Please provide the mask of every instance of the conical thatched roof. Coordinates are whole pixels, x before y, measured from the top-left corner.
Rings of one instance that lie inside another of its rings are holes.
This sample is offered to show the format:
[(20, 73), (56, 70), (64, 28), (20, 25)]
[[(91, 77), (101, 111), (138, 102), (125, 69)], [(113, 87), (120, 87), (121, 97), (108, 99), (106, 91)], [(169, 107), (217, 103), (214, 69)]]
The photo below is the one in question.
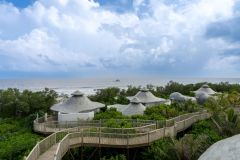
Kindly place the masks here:
[(196, 98), (188, 96), (182, 95), (182, 94), (178, 92), (173, 92), (175, 93), (171, 93), (169, 97), (170, 100), (179, 101), (185, 101), (189, 100), (196, 101)]
[(135, 97), (134, 97), (128, 105), (124, 105), (118, 104), (108, 106), (108, 108), (115, 108), (119, 111), (123, 113), (125, 115), (132, 115), (143, 114), (145, 109), (147, 108), (142, 104), (141, 104), (139, 99)]
[(169, 97), (170, 100), (179, 101), (184, 101), (185, 100), (182, 94), (178, 92), (173, 92), (175, 93), (171, 93)]
[(63, 113), (72, 113), (87, 112), (95, 110), (99, 108), (101, 108), (105, 106), (104, 104), (96, 102), (93, 102), (86, 96), (81, 92), (79, 91), (75, 91), (77, 92), (72, 93), (72, 97), (69, 98), (65, 101), (61, 103), (56, 104), (51, 107), (51, 110), (56, 111)]
[(196, 91), (194, 91), (196, 95), (197, 94), (198, 94), (202, 92), (207, 94), (210, 95), (216, 94), (216, 92), (210, 88), (207, 84), (204, 84), (203, 86)]
[(134, 97), (131, 101), (130, 104), (128, 104), (125, 110), (124, 109), (122, 113), (125, 115), (130, 115), (128, 116), (132, 115), (135, 115), (140, 114), (141, 116), (144, 112), (146, 108), (145, 106), (141, 104), (138, 98)]
[(162, 102), (166, 102), (166, 99), (160, 98), (159, 98), (155, 96), (148, 90), (144, 88), (140, 90), (136, 95), (131, 97), (127, 97), (127, 99), (131, 100), (130, 101), (135, 97), (139, 99), (140, 103), (147, 103)]

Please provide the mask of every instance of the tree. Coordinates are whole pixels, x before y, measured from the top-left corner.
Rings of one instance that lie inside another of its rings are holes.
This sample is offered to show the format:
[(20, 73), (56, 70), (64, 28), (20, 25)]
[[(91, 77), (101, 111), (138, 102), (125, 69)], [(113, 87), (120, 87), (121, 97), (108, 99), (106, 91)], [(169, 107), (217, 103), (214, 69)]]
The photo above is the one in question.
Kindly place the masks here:
[(144, 110), (144, 115), (145, 115), (150, 118), (148, 119), (157, 120), (162, 120), (168, 118), (174, 117), (178, 115), (179, 113), (175, 108), (168, 105), (163, 104), (159, 104), (161, 105), (158, 105), (146, 108), (145, 112)]
[(120, 95), (120, 89), (116, 87), (112, 87), (110, 88), (102, 89), (98, 91), (97, 92), (96, 94), (89, 97), (91, 100), (103, 103), (107, 105), (115, 104), (116, 100), (117, 100), (119, 95)]
[(234, 91), (229, 94), (228, 95), (228, 99), (230, 103), (231, 104), (235, 107), (240, 106), (240, 93), (236, 91)]
[(200, 135), (196, 137), (194, 135), (190, 134), (185, 134), (184, 137), (179, 140), (175, 140), (174, 144), (177, 151), (176, 151), (179, 158), (179, 159), (184, 160), (197, 160), (200, 155), (210, 146), (209, 139), (210, 138), (206, 135)]
[(142, 151), (143, 159), (150, 160), (179, 160), (179, 158), (176, 151), (173, 139), (169, 138), (164, 138), (155, 142), (143, 152)]
[(96, 120), (105, 119), (127, 119), (127, 116), (125, 116), (120, 112), (115, 109), (117, 108), (110, 108), (105, 111), (102, 111), (95, 113), (94, 119)]
[(25, 117), (29, 115), (29, 114), (33, 114), (39, 112), (50, 112), (49, 108), (56, 102), (57, 94), (56, 92), (52, 90), (46, 89), (42, 91), (34, 92), (28, 90), (24, 90), (23, 93), (16, 89), (10, 89), (6, 90), (1, 90), (0, 93), (0, 116), (5, 118), (6, 117), (16, 117), (14, 116)]

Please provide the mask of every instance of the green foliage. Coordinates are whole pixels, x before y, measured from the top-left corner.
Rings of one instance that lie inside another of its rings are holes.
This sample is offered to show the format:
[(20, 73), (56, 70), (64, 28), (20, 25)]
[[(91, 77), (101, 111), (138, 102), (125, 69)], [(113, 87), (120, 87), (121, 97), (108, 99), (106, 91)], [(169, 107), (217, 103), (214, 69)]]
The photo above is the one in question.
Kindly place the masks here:
[(229, 103), (233, 105), (233, 107), (235, 107), (240, 106), (240, 93), (236, 91), (234, 91), (229, 94), (228, 95), (228, 99)]
[(208, 111), (212, 113), (214, 117), (220, 113), (223, 109), (223, 106), (220, 105), (219, 101), (213, 98), (214, 97), (209, 97), (206, 102), (205, 102), (203, 106), (204, 106), (204, 108), (208, 109)]
[(232, 109), (228, 109), (226, 113), (227, 113), (227, 121), (231, 122), (232, 123), (236, 126), (236, 125), (238, 122), (238, 114), (231, 108)]
[(144, 110), (144, 115), (146, 115), (149, 119), (156, 120), (161, 120), (177, 116), (179, 115), (179, 112), (173, 107), (168, 105), (162, 104), (160, 105), (158, 105), (151, 107), (146, 108), (145, 112)]
[(217, 84), (209, 83), (208, 84), (212, 89), (218, 92), (222, 92), (222, 93), (226, 92), (229, 93), (235, 91), (239, 92), (240, 94), (240, 85), (238, 84), (230, 84), (227, 82), (221, 82)]
[(155, 142), (142, 153), (143, 157), (143, 159), (160, 160), (197, 160), (200, 155), (211, 145), (208, 135), (201, 134), (197, 135), (187, 134), (184, 137), (179, 140), (175, 140), (170, 138), (164, 138), (159, 140)]
[(123, 90), (122, 93), (123, 94), (126, 96), (134, 96), (136, 93), (137, 95), (137, 93), (140, 89), (142, 87), (138, 86), (140, 87), (136, 87), (129, 85), (131, 86), (128, 86), (127, 90)]
[(226, 110), (225, 111), (222, 115), (219, 115), (217, 120), (219, 125), (222, 127), (223, 134), (226, 136), (231, 136), (237, 134), (239, 134), (240, 132), (240, 131), (239, 114), (240, 113), (238, 113), (231, 108), (230, 108)]
[(33, 134), (31, 129), (33, 121), (36, 117), (36, 113), (39, 113), (41, 115), (45, 112), (49, 112), (49, 108), (56, 102), (55, 100), (57, 96), (56, 92), (52, 90), (46, 89), (42, 91), (34, 92), (27, 90), (21, 92), (17, 89), (9, 89), (5, 90), (0, 90), (0, 117), (6, 118), (1, 120), (0, 121), (0, 159), (12, 160), (15, 159), (22, 159), (24, 155), (25, 155), (35, 146), (36, 142), (42, 138), (35, 134)]
[(35, 134), (31, 133), (31, 129), (25, 127), (24, 123), (25, 124), (23, 119), (7, 119), (0, 121), (0, 159), (11, 160), (17, 159), (21, 159), (35, 146), (36, 142), (40, 140), (41, 137)]
[(175, 140), (174, 145), (175, 148), (179, 159), (182, 160), (197, 160), (198, 158), (211, 144), (209, 141), (209, 139), (208, 135), (197, 135), (197, 136), (190, 134), (185, 134), (184, 137), (179, 140)]
[(213, 143), (222, 139), (223, 138), (218, 131), (216, 127), (211, 120), (205, 120), (198, 122), (194, 124), (191, 131), (189, 132), (192, 134), (196, 137), (200, 135), (208, 135), (210, 142)]
[(111, 118), (113, 119), (109, 119), (105, 122), (105, 126), (111, 128), (129, 128), (133, 127), (131, 123), (126, 120), (122, 119), (123, 120), (118, 120)]
[[(148, 116), (144, 114), (145, 115), (133, 115), (132, 114), (131, 119), (137, 119), (146, 120), (150, 120), (149, 116)], [(161, 116), (160, 118), (159, 116), (159, 119), (163, 119), (165, 118)]]
[(9, 89), (7, 90), (0, 90), (0, 117), (6, 118), (7, 117), (16, 117), (14, 116), (23, 117), (27, 116), (30, 114), (36, 113), (41, 111), (44, 112), (48, 112), (50, 107), (56, 102), (55, 100), (57, 96), (56, 92), (52, 90), (46, 89), (44, 91), (34, 92), (28, 90), (24, 90), (23, 93), (16, 89)]
[(96, 94), (89, 97), (91, 100), (96, 101), (103, 103), (107, 105), (113, 104), (121, 100), (121, 101), (125, 101), (124, 97), (120, 96), (120, 89), (116, 87), (112, 87), (110, 88), (102, 89), (98, 91), (97, 92)]
[(128, 117), (123, 115), (122, 113), (116, 110), (116, 108), (110, 108), (104, 111), (102, 111), (95, 113), (94, 119), (96, 120), (105, 119), (112, 119), (110, 118), (119, 119), (127, 119)]
[(143, 157), (143, 159), (150, 160), (178, 160), (178, 155), (177, 157), (176, 151), (174, 145), (174, 141), (170, 138), (164, 138), (155, 142), (142, 153)]
[(194, 96), (194, 93), (191, 91), (194, 91), (200, 88), (203, 84), (207, 84), (214, 90), (218, 92), (227, 93), (229, 93), (235, 91), (239, 93), (240, 93), (240, 85), (238, 84), (229, 84), (228, 82), (212, 83), (203, 82), (194, 84), (188, 84), (184, 85), (180, 83), (172, 81), (170, 81), (167, 85), (163, 87), (161, 86), (156, 88), (156, 89), (153, 93), (157, 96), (162, 96), (160, 97), (168, 98), (169, 95), (174, 92), (179, 92), (185, 95)]
[(199, 111), (202, 107), (198, 104), (197, 103), (190, 100), (189, 101), (181, 102), (173, 102), (171, 105), (172, 108), (174, 108), (179, 112), (184, 112), (188, 113), (195, 112)]
[(126, 155), (118, 154), (120, 155), (112, 156), (110, 158), (106, 158), (105, 156), (99, 160), (127, 160), (125, 156)]

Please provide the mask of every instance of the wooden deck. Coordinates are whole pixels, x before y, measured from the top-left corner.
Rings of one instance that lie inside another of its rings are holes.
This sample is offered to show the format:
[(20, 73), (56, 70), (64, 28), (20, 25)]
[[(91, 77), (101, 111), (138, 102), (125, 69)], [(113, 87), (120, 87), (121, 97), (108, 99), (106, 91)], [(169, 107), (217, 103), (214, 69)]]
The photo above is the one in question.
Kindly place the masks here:
[[(205, 111), (199, 112), (182, 115), (171, 119), (166, 121), (164, 126), (160, 127), (157, 121), (152, 121), (152, 123), (147, 123), (138, 127), (128, 128), (111, 128), (101, 127), (98, 122), (95, 123), (96, 125), (80, 125), (80, 127), (75, 127), (55, 132), (37, 144), (30, 153), (26, 159), (27, 160), (60, 160), (66, 153), (69, 149), (81, 146), (109, 147), (120, 148), (131, 148), (143, 146), (147, 146), (159, 139), (169, 136), (173, 137), (178, 133), (188, 128), (197, 121), (209, 118), (210, 114)], [(43, 131), (49, 133), (50, 129), (46, 127), (42, 127)], [(39, 127), (37, 131), (39, 132)]]
[(54, 155), (56, 151), (59, 144), (60, 143), (57, 143), (54, 145), (49, 149), (41, 155), (39, 156), (38, 160), (53, 160), (54, 159)]

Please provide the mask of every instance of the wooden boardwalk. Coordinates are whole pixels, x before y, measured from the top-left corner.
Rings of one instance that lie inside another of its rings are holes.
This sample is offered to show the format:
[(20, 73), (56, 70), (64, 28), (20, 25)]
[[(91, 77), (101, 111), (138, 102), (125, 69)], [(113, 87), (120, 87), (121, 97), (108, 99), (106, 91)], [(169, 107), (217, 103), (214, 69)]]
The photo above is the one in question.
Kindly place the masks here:
[[(157, 121), (152, 121), (152, 123), (147, 123), (138, 127), (128, 128), (108, 128), (99, 126), (99, 122), (95, 123), (95, 127), (92, 125), (80, 125), (80, 127), (75, 127), (55, 132), (50, 135), (37, 144), (32, 150), (26, 159), (27, 160), (60, 160), (66, 153), (70, 148), (73, 148), (83, 146), (107, 147), (122, 148), (131, 148), (143, 146), (147, 146), (159, 139), (169, 136), (173, 137), (178, 133), (188, 128), (197, 121), (209, 118), (210, 114), (205, 111), (203, 112), (199, 112), (182, 115), (171, 119), (166, 121), (164, 126), (160, 127)], [(43, 130), (41, 131), (49, 133), (50, 129), (41, 126)], [(39, 127), (37, 131), (39, 133)], [(57, 127), (56, 130), (60, 130)]]
[(59, 144), (60, 143), (57, 143), (54, 145), (41, 155), (39, 156), (38, 160), (53, 160), (54, 159), (54, 155), (56, 151)]

